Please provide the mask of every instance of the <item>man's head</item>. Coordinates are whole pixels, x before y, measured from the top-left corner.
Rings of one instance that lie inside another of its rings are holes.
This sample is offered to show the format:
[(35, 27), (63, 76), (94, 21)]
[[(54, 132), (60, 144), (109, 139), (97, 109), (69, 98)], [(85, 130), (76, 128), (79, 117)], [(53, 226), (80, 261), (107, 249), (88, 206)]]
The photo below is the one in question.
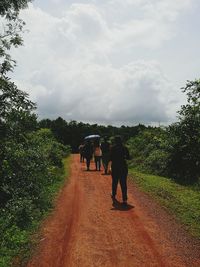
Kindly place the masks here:
[(104, 138), (104, 142), (107, 142), (108, 141), (108, 137), (106, 135)]
[(114, 140), (115, 144), (120, 145), (122, 144), (122, 141), (121, 136), (117, 135), (118, 136), (115, 136)]

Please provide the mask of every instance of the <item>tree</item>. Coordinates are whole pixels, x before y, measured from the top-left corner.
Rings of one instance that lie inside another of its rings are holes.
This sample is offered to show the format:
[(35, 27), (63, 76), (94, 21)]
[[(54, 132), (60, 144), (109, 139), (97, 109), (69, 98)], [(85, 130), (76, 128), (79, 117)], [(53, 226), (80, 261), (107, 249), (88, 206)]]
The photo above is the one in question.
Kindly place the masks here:
[(23, 8), (27, 7), (28, 2), (30, 2), (30, 0), (1, 0), (0, 5), (1, 26), (0, 31), (0, 74), (5, 76), (6, 72), (7, 72), (12, 70), (16, 63), (11, 57), (9, 53), (9, 50), (13, 47), (17, 47), (23, 43), (20, 33), (21, 33), (25, 24), (24, 21), (19, 18), (19, 11)]
[(11, 59), (10, 55), (8, 53), (12, 46), (17, 46), (22, 44), (22, 40), (20, 36), (24, 23), (23, 21), (19, 19), (19, 13), (20, 9), (25, 8), (30, 0), (1, 0), (0, 5), (1, 28), (0, 31), (0, 163), (0, 190), (1, 198), (5, 195), (1, 193), (6, 191), (4, 187), (4, 178), (10, 173), (5, 173), (3, 163), (7, 162), (8, 154), (12, 151), (15, 144), (23, 146), (26, 141), (26, 134), (35, 129), (37, 124), (36, 120), (36, 116), (32, 111), (37, 107), (33, 102), (28, 99), (28, 95), (24, 92), (18, 89), (17, 86), (6, 77), (6, 73), (14, 68), (15, 61)]
[(31, 1), (29, 0), (1, 0), (0, 5), (0, 15), (4, 15), (11, 10), (17, 12), (21, 11), (19, 10), (26, 7), (27, 7), (27, 3)]
[(169, 131), (171, 143), (171, 150), (170, 148), (171, 157), (169, 167), (170, 171), (173, 176), (179, 180), (184, 182), (191, 183), (197, 182), (200, 176), (200, 80), (196, 80), (194, 81), (187, 81), (186, 86), (182, 90), (187, 96), (187, 104), (182, 106), (179, 112), (179, 122), (174, 124), (169, 127)]
[(24, 23), (19, 17), (19, 13), (20, 9), (25, 8), (30, 0), (1, 0), (0, 5), (1, 28), (0, 29), (0, 131), (1, 145), (5, 136), (14, 138), (13, 134), (20, 136), (20, 133), (26, 132), (26, 130), (34, 128), (36, 123), (36, 116), (30, 112), (35, 109), (35, 104), (28, 99), (28, 95), (17, 88), (15, 84), (10, 81), (6, 76), (7, 72), (13, 69), (15, 62), (8, 53), (12, 46), (16, 47), (22, 44), (22, 39), (20, 36), (20, 32), (22, 31)]
[(2, 27), (0, 30), (0, 233), (0, 243), (3, 244), (0, 249), (0, 266), (10, 266), (13, 257), (17, 255), (21, 248), (28, 244), (28, 235), (26, 230), (33, 228), (33, 222), (37, 221), (47, 209), (50, 205), (50, 196), (53, 192), (51, 186), (58, 183), (62, 170), (62, 158), (69, 153), (69, 149), (55, 141), (50, 131), (48, 130), (35, 131), (37, 127), (36, 115), (34, 113), (36, 106), (33, 102), (29, 100), (28, 94), (18, 89), (16, 85), (6, 76), (7, 72), (13, 69), (15, 62), (9, 55), (9, 51), (11, 47), (21, 45), (22, 41), (20, 34), (23, 28), (24, 22), (18, 17), (20, 9), (26, 7), (28, 0), (1, 0), (0, 5), (0, 24)]
[(25, 133), (32, 130), (36, 128), (36, 115), (31, 112), (37, 107), (33, 102), (28, 99), (28, 95), (24, 92), (18, 89), (17, 89), (16, 85), (7, 78), (0, 78), (0, 138), (2, 139), (7, 136), (17, 137), (21, 133)]

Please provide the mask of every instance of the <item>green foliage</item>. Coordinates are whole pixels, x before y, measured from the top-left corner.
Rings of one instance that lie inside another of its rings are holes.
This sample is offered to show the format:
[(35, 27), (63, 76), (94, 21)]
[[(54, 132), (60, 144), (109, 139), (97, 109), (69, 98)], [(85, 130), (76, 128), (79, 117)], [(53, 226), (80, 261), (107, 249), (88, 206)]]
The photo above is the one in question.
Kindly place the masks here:
[(177, 217), (194, 236), (200, 237), (200, 226), (199, 222), (200, 218), (200, 192), (198, 187), (192, 186), (186, 186), (180, 185), (171, 180), (171, 179), (159, 176), (151, 175), (139, 172), (131, 167), (129, 171), (132, 177), (132, 178), (142, 190), (149, 193), (172, 213)]
[(69, 146), (65, 146), (62, 144), (57, 142), (52, 133), (50, 129), (44, 129), (44, 128), (37, 131), (37, 132), (31, 135), (31, 140), (36, 142), (41, 148), (41, 142), (43, 145), (41, 149), (44, 149), (44, 155), (46, 155), (46, 160), (52, 165), (58, 167), (62, 167), (62, 159), (70, 154), (71, 151)]
[[(23, 231), (27, 232), (31, 228), (34, 221), (40, 219), (52, 205), (52, 196), (55, 191), (54, 186), (60, 183), (63, 172), (63, 167), (62, 158), (70, 153), (68, 147), (58, 144), (53, 137), (52, 132), (48, 129), (43, 129), (38, 131), (26, 134), (26, 137), (23, 142), (16, 142), (16, 140), (7, 140), (5, 144), (5, 149), (4, 151), (5, 159), (3, 160), (0, 185), (1, 206), (0, 207), (1, 218), (3, 218), (6, 223), (0, 226), (0, 230), (2, 234), (0, 237), (0, 242), (2, 246), (7, 252), (0, 250), (3, 253), (11, 257), (19, 252), (27, 241), (25, 238), (21, 238), (20, 235), (23, 237)], [(12, 238), (8, 234), (14, 226), (17, 230), (18, 229)], [(13, 246), (9, 243), (13, 242), (13, 238), (16, 238)]]
[(131, 166), (139, 167), (140, 169), (144, 169), (152, 173), (163, 174), (163, 175), (167, 173), (167, 164), (169, 155), (168, 154), (166, 149), (167, 145), (167, 140), (166, 142), (167, 134), (167, 133), (165, 129), (159, 128), (150, 128), (140, 132), (136, 137), (132, 138), (128, 141), (128, 145), (132, 159), (130, 163)]
[(70, 145), (73, 153), (77, 153), (79, 145), (83, 142), (85, 136), (92, 134), (99, 134), (101, 137), (106, 136), (111, 137), (117, 135), (121, 135), (126, 142), (131, 136), (136, 136), (141, 129), (145, 129), (145, 126), (140, 124), (136, 126), (131, 127), (127, 126), (116, 127), (111, 125), (105, 126), (95, 124), (91, 124), (73, 121), (67, 122), (60, 117), (55, 120), (44, 119), (39, 122), (39, 127), (43, 128), (47, 128), (51, 129), (56, 139), (61, 143), (65, 145)]
[(0, 68), (0, 74), (5, 75), (6, 73), (7, 72), (12, 70), (16, 63), (11, 57), (9, 53), (9, 51), (12, 47), (16, 47), (21, 46), (23, 42), (21, 37), (20, 34), (22, 31), (25, 24), (19, 17), (19, 13), (20, 9), (27, 7), (27, 3), (31, 1), (28, 0), (1, 0), (0, 5), (1, 26), (2, 25), (0, 32), (0, 57), (1, 61)]
[[(4, 74), (13, 69), (15, 62), (9, 54), (9, 50), (22, 44), (21, 33), (25, 23), (18, 17), (20, 9), (26, 7), (29, 0), (2, 0), (0, 3), (1, 28), (0, 33), (0, 164), (0, 249), (0, 266), (10, 266), (13, 258), (16, 254), (25, 255), (30, 243), (30, 232), (33, 228), (52, 205), (52, 197), (63, 180), (63, 165), (62, 161), (63, 157), (69, 155), (70, 151), (69, 147), (59, 144), (54, 138), (50, 130), (44, 129), (37, 131), (37, 126), (36, 116), (33, 112), (37, 106), (33, 102), (28, 99), (28, 95), (24, 92), (18, 89), (15, 84), (8, 79)], [(21, 266), (20, 262), (17, 266)]]
[(193, 183), (198, 182), (200, 175), (200, 80), (196, 80), (194, 81), (188, 81), (185, 88), (181, 89), (187, 94), (188, 99), (188, 103), (182, 106), (181, 110), (179, 112), (180, 116), (179, 118), (179, 122), (174, 124), (169, 127), (169, 133), (171, 145), (170, 152), (170, 157), (169, 170), (172, 176), (178, 180), (187, 183)]
[(27, 135), (25, 141), (20, 143), (10, 140), (5, 143), (5, 148), (4, 152), (7, 157), (3, 160), (0, 185), (1, 199), (1, 206), (10, 210), (10, 207), (14, 207), (16, 203), (19, 210), (14, 209), (12, 213), (17, 225), (20, 224), (19, 220), (21, 220), (21, 213), (24, 212), (24, 216), (28, 219), (24, 219), (25, 225), (30, 219), (29, 214), (31, 214), (31, 207), (41, 209), (45, 206), (43, 196), (43, 194), (45, 187), (52, 183), (52, 168), (58, 167), (62, 168), (62, 159), (64, 155), (66, 155), (67, 148), (57, 143), (52, 136), (50, 130), (40, 130)]
[[(33, 241), (31, 236), (34, 232), (38, 230), (39, 222), (46, 215), (48, 211), (52, 206), (52, 200), (59, 189), (63, 184), (67, 175), (69, 174), (69, 167), (70, 159), (68, 156), (63, 162), (64, 168), (58, 168), (52, 167), (51, 171), (52, 177), (51, 182), (46, 185), (42, 193), (46, 206), (40, 202), (40, 209), (35, 207), (31, 199), (16, 199), (9, 203), (6, 208), (0, 210), (1, 214), (0, 221), (0, 266), (5, 267), (9, 267), (12, 261), (16, 262), (16, 266), (26, 266), (21, 263), (27, 262), (31, 248), (37, 241), (34, 237)], [(16, 217), (19, 217), (18, 226), (16, 223)]]
[(27, 7), (27, 3), (31, 1), (29, 0), (8, 0), (10, 1), (6, 0), (1, 0), (0, 5), (0, 15), (4, 15), (8, 12), (12, 10), (13, 11), (18, 11), (23, 8)]
[(0, 239), (1, 243), (0, 254), (0, 266), (5, 267), (11, 266), (10, 265), (13, 257), (17, 254), (21, 253), (26, 246), (27, 248), (29, 242), (28, 233), (26, 230), (21, 230), (20, 228), (13, 224), (12, 226), (8, 227), (7, 225), (7, 221), (6, 217), (1, 217), (0, 222), (1, 227), (0, 230), (1, 237)]
[(135, 137), (130, 139), (128, 143), (131, 154), (133, 158), (131, 164), (136, 167), (143, 169), (151, 173), (170, 176), (180, 183), (191, 184), (199, 182), (200, 174), (200, 80), (188, 81), (185, 88), (181, 89), (187, 94), (188, 99), (188, 103), (182, 106), (179, 112), (179, 121), (171, 125), (165, 129), (157, 128), (151, 129), (147, 129), (141, 132)]
[(152, 171), (153, 173), (163, 175), (167, 175), (167, 165), (169, 158), (169, 154), (165, 151), (162, 149), (158, 149), (156, 150), (152, 150), (148, 157), (146, 158), (145, 163), (147, 169)]
[[(1, 217), (4, 223), (0, 225), (0, 244), (1, 262), (2, 266), (8, 266), (8, 263), (14, 255), (18, 254), (19, 250), (26, 245), (27, 239), (27, 232), (33, 224), (33, 222), (39, 220), (51, 205), (51, 193), (48, 188), (57, 183), (63, 169), (62, 158), (70, 153), (69, 147), (60, 144), (54, 139), (53, 135), (49, 129), (37, 130), (37, 126), (36, 115), (32, 112), (35, 108), (35, 104), (28, 99), (28, 95), (20, 90), (8, 79), (4, 77), (0, 77), (0, 168), (0, 211)], [(16, 234), (12, 235), (14, 230)]]
[(2, 143), (4, 138), (11, 138), (9, 137), (21, 139), (26, 131), (31, 131), (35, 129), (37, 124), (36, 120), (36, 116), (32, 112), (36, 107), (34, 103), (28, 99), (28, 95), (24, 92), (18, 89), (17, 89), (16, 85), (7, 78), (0, 77), (0, 138)]

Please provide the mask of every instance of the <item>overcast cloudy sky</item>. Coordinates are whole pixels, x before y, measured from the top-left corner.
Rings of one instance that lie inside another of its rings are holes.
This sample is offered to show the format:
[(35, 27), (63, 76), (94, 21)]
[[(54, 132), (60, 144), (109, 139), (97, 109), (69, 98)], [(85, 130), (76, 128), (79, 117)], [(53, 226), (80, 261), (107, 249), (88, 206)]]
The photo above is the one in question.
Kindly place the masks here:
[(32, 100), (36, 102), (38, 107), (37, 111), (39, 118), (56, 118), (60, 116), (67, 120), (74, 120), (95, 123), (121, 125), (130, 125), (139, 123), (154, 124), (167, 124), (176, 120), (176, 112), (185, 101), (185, 97), (180, 88), (185, 85), (186, 80), (200, 78), (200, 58), (199, 54), (200, 42), (200, 0), (82, 0), (78, 1), (66, 0), (35, 0), (28, 8), (21, 13), (21, 17), (25, 20), (28, 31), (24, 35), (24, 46), (13, 51), (13, 55), (17, 62), (18, 66), (15, 70), (13, 77), (20, 88), (28, 92)]

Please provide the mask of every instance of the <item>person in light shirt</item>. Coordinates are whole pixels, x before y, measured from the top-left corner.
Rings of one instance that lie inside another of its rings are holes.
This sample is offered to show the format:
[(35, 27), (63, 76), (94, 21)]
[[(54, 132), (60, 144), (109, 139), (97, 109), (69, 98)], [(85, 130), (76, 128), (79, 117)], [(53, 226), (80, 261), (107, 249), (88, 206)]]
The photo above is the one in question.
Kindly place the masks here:
[(96, 170), (100, 171), (101, 169), (102, 152), (101, 149), (99, 139), (97, 139), (96, 141), (95, 139), (94, 146), (94, 158), (95, 162)]

